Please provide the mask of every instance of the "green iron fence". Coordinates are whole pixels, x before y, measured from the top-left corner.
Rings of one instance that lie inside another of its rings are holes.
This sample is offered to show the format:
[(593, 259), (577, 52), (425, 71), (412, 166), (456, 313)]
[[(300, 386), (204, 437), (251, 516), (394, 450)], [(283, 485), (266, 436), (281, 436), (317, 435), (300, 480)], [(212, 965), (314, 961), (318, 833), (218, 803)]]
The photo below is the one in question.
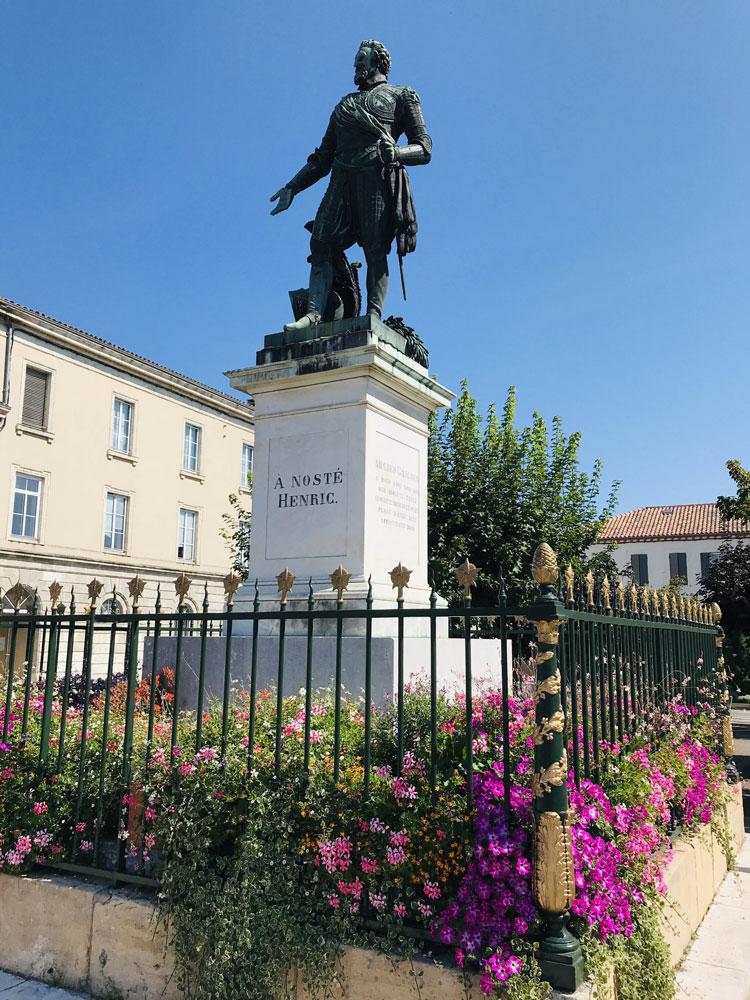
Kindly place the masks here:
[[(270, 610), (258, 600), (257, 585), (250, 610), (236, 610), (233, 601), (241, 579), (232, 572), (225, 579), (226, 605), (211, 611), (206, 588), (201, 611), (186, 609), (190, 581), (182, 573), (175, 582), (179, 610), (163, 614), (159, 596), (153, 610), (140, 607), (145, 582), (137, 577), (129, 583), (132, 612), (101, 614), (96, 608), (102, 585), (93, 580), (85, 608), (60, 604), (60, 584), (50, 585), (50, 610), (40, 609), (37, 594), (31, 605), (0, 616), (6, 654), (0, 666), (0, 750), (11, 740), (27, 741), (41, 773), (56, 774), (72, 759), (77, 769), (71, 814), (72, 828), (94, 831), (85, 857), (80, 836), (74, 837), (71, 855), (58, 866), (145, 884), (156, 884), (154, 872), (134, 873), (122, 839), (137, 821), (137, 790), (132, 779), (153, 753), (157, 734), (174, 751), (188, 721), (196, 752), (204, 746), (207, 703), (218, 706), (217, 752), (225, 756), (239, 696), (245, 698), (247, 768), (253, 768), (259, 698), (275, 700), (273, 764), (278, 777), (284, 768), (283, 718), (290, 642), (303, 643), (304, 772), (310, 767), (314, 678), (324, 630), (334, 643), (328, 679), (334, 714), (332, 779), (340, 780), (344, 675), (361, 690), (364, 720), (362, 791), (367, 798), (372, 775), (372, 718), (381, 694), (373, 689), (373, 630), (387, 620), (395, 642), (394, 677), (388, 699), (395, 709), (395, 773), (403, 767), (408, 728), (404, 710), (410, 670), (404, 640), (417, 619), (429, 653), (420, 681), (429, 694), (430, 744), (426, 754), (433, 795), (438, 781), (439, 634), (459, 635), (461, 695), (465, 714), (463, 771), (468, 815), (472, 810), (476, 636), (498, 639), (495, 672), (489, 680), (501, 695), (504, 774), (510, 774), (509, 702), (513, 696), (533, 696), (535, 716), (533, 789), (536, 824), (534, 895), (548, 923), (539, 956), (549, 981), (571, 989), (582, 977), (581, 947), (566, 927), (574, 890), (567, 782), (600, 777), (609, 745), (627, 738), (661, 705), (679, 695), (689, 706), (710, 700), (724, 715), (725, 754), (731, 755), (731, 730), (718, 610), (672, 594), (657, 594), (588, 577), (577, 583), (570, 567), (561, 578), (553, 550), (541, 544), (534, 555), (533, 574), (540, 590), (534, 603), (524, 608), (473, 608), (470, 594), (479, 571), (467, 560), (455, 571), (466, 595), (462, 607), (440, 608), (434, 590), (427, 608), (405, 607), (409, 573), (400, 563), (391, 574), (397, 595), (391, 607), (374, 606), (371, 588), (361, 607), (348, 606), (344, 596), (349, 576), (341, 566), (331, 576), (333, 602), (316, 603), (310, 583), (302, 599), (294, 593), (295, 579), (288, 569), (278, 576), (279, 604)], [(353, 623), (359, 626), (361, 642), (354, 648), (346, 637)], [(94, 704), (101, 722), (96, 735), (89, 731)], [(504, 805), (510, 816), (510, 781), (504, 782)], [(273, 661), (262, 642), (273, 632)], [(121, 743), (110, 739), (118, 726)]]

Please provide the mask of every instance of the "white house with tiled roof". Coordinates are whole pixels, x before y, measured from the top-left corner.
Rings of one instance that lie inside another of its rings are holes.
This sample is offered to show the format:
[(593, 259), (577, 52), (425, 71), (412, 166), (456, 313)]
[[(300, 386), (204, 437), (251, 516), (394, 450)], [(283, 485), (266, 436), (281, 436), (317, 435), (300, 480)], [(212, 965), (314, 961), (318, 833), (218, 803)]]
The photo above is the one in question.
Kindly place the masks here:
[(191, 605), (198, 607), (207, 581), (213, 606), (224, 598), (222, 581), (232, 560), (220, 533), (229, 493), (246, 493), (254, 440), (254, 412), (248, 403), (48, 316), (0, 297), (0, 606), (7, 605), (5, 594), (20, 582), (26, 594), (39, 587), (40, 605), (49, 605), (48, 584), (54, 580), (64, 584), (63, 599), (67, 605), (72, 587), (79, 607), (87, 601), (86, 583), (95, 577), (104, 585), (99, 601), (114, 599), (121, 610), (129, 610), (128, 581), (138, 574), (147, 582), (141, 606), (153, 607), (157, 582), (162, 582), (164, 611), (174, 609), (175, 593), (169, 582), (183, 571), (194, 580)]
[[(631, 567), (635, 582), (656, 589), (666, 586), (674, 579), (684, 580), (687, 593), (697, 593), (699, 579), (705, 572), (711, 560), (716, 557), (719, 545), (726, 541), (750, 541), (750, 523), (737, 520), (723, 521), (715, 503), (702, 503), (644, 507), (612, 517), (603, 530), (599, 540), (603, 543), (616, 542), (618, 546), (614, 553), (615, 560), (620, 568)], [(600, 549), (599, 545), (593, 547), (594, 552)]]

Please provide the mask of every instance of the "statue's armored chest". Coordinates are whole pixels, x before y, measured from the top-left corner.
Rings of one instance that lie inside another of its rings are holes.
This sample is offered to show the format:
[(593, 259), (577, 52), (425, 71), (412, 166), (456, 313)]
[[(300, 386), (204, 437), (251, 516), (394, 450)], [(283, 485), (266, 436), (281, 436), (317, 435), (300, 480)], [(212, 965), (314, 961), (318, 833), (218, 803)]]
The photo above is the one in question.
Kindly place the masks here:
[(368, 119), (375, 119), (388, 129), (396, 121), (399, 92), (397, 88), (385, 84), (368, 91), (351, 93), (342, 99), (335, 109), (334, 116), (339, 126), (347, 127), (358, 122), (363, 125)]
[(363, 94), (366, 107), (372, 114), (385, 123), (393, 123), (396, 117), (397, 97), (397, 91), (386, 84), (377, 87)]

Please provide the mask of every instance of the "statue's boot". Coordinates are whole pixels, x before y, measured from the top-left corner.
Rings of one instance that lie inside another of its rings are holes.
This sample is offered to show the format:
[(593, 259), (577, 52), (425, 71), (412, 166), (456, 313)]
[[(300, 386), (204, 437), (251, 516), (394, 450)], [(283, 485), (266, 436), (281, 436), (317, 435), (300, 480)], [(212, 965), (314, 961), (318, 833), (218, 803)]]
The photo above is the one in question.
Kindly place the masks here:
[(383, 307), (387, 293), (389, 277), (387, 255), (383, 253), (371, 254), (366, 253), (367, 267), (366, 285), (367, 289), (367, 313), (381, 319)]
[(329, 297), (333, 281), (333, 262), (329, 259), (314, 263), (311, 267), (308, 297), (308, 311), (300, 320), (284, 325), (284, 331), (290, 332), (303, 330), (320, 323)]

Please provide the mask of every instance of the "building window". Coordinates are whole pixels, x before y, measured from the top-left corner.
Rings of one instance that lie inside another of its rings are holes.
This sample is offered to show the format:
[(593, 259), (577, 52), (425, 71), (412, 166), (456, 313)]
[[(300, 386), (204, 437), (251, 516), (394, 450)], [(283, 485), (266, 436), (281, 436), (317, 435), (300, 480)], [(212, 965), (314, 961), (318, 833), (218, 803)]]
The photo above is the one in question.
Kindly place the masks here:
[(195, 548), (197, 517), (197, 512), (190, 510), (181, 508), (179, 512), (178, 543), (177, 558), (183, 560), (194, 561), (195, 557)]
[(707, 575), (711, 564), (719, 559), (719, 552), (700, 552), (701, 577), (703, 578)]
[(243, 442), (242, 449), (241, 474), (241, 486), (247, 488), (249, 485), (249, 478), (252, 472), (253, 456), (253, 447), (249, 444)]
[(131, 450), (131, 437), (133, 405), (124, 400), (115, 397), (113, 410), (112, 441), (111, 446), (114, 451), (129, 454)]
[(35, 539), (39, 538), (43, 478), (16, 472), (11, 532), (12, 536), (19, 538)]
[(631, 556), (631, 563), (633, 575), (633, 579), (635, 583), (642, 586), (647, 585), (649, 581), (648, 574), (648, 556), (645, 554), (636, 554)]
[(101, 603), (99, 611), (100, 615), (122, 615), (125, 610), (123, 602), (116, 596), (110, 596)]
[(107, 493), (104, 533), (104, 549), (123, 552), (125, 548), (129, 497), (113, 493)]
[(687, 585), (687, 555), (683, 552), (678, 553), (669, 553), (669, 562), (670, 582), (679, 580), (683, 585)]
[(50, 378), (49, 373), (29, 367), (26, 369), (22, 410), (22, 425), (31, 428), (42, 430), (47, 430), (49, 412), (49, 388)]
[(197, 426), (186, 423), (185, 425), (183, 455), (183, 470), (195, 473), (199, 472), (201, 429)]

